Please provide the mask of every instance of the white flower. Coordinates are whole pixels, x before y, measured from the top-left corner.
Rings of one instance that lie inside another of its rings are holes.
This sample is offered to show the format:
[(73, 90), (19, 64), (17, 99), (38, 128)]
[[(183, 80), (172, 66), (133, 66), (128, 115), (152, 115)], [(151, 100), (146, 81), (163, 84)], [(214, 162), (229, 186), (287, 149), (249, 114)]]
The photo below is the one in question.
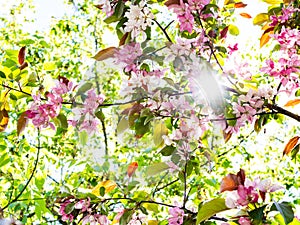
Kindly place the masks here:
[(133, 39), (141, 35), (145, 41), (146, 35), (144, 31), (145, 31), (148, 26), (150, 26), (154, 17), (149, 8), (145, 6), (145, 2), (141, 1), (138, 5), (131, 5), (129, 11), (125, 13), (125, 17), (129, 18), (128, 19), (128, 20), (125, 24), (124, 32), (131, 32), (131, 36)]

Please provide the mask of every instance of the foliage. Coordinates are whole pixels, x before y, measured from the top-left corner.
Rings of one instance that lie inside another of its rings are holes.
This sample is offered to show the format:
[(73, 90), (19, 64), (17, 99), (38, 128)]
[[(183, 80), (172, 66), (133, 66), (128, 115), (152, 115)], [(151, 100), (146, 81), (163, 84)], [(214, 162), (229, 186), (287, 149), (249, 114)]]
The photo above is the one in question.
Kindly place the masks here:
[[(88, 0), (76, 1), (68, 1), (76, 12), (70, 17), (55, 21), (48, 32), (31, 34), (24, 32), (15, 15), (25, 9), (33, 7), (30, 2), (26, 5), (19, 0), (10, 12), (11, 17), (1, 18), (1, 27), (0, 104), (0, 223), (15, 224), (147, 224), (151, 225), (212, 224), (300, 224), (295, 211), (299, 205), (299, 132), (295, 122), (300, 122), (300, 117), (297, 113), (299, 90), (300, 3), (296, 0), (264, 0), (269, 6), (267, 12), (260, 12), (254, 18), (245, 11), (238, 14), (242, 19), (253, 20), (253, 24), (262, 28), (262, 36), (256, 40), (262, 49), (266, 49), (267, 55), (239, 50), (239, 43), (230, 43), (231, 38), (240, 34), (240, 29), (235, 24), (235, 10), (247, 8), (247, 4), (233, 0), (218, 1), (214, 0), (121, 1), (101, 0), (98, 5)], [(104, 46), (101, 39), (108, 32), (118, 37), (120, 46)]]

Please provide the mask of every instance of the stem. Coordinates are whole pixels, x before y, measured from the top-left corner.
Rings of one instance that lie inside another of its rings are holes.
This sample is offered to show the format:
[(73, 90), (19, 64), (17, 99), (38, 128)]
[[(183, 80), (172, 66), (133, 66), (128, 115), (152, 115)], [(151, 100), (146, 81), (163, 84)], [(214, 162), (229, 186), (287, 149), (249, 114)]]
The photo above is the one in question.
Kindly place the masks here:
[(300, 122), (300, 116), (289, 111), (288, 111), (281, 107), (274, 104), (267, 104), (267, 107), (271, 110), (275, 110), (276, 113), (277, 111), (277, 113), (285, 115), (297, 121), (298, 122)]
[(169, 42), (173, 43), (170, 37), (166, 31), (166, 29), (167, 27), (168, 29), (168, 27), (170, 24), (166, 26), (166, 28), (165, 28), (163, 28), (159, 22), (157, 20), (153, 19), (153, 20), (158, 26), (162, 31), (168, 40)]
[[(176, 179), (163, 186), (156, 189), (155, 192), (157, 192), (175, 183), (180, 180), (179, 179), (179, 178)], [(153, 194), (154, 196), (154, 193)]]
[(18, 200), (21, 196), (31, 181), (37, 168), (41, 146), (40, 139), (40, 132), (38, 128), (38, 139), (37, 154), (36, 159), (35, 161), (33, 170), (28, 180), (23, 188), (18, 195), (5, 206), (1, 209), (1, 211), (5, 210), (9, 205), (17, 201), (18, 201)]
[(183, 173), (184, 177), (184, 194), (183, 203), (183, 207), (184, 209), (187, 201), (187, 173), (186, 175), (187, 171), (187, 164), (188, 160), (186, 156), (186, 160), (184, 170), (184, 175)]

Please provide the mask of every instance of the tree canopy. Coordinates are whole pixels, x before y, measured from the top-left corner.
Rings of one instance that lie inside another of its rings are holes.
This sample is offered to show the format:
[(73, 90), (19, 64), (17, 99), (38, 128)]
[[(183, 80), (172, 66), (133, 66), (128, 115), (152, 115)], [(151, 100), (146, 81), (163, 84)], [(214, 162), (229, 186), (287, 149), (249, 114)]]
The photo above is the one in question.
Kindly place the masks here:
[[(0, 224), (81, 224), (180, 225), (199, 224), (203, 225), (220, 224), (225, 225), (300, 224), (299, 122), (300, 84), (300, 2), (296, 0), (262, 0), (266, 6), (266, 11), (257, 11), (255, 15), (247, 9), (254, 1), (223, 0), (101, 0), (97, 2), (89, 0), (71, 0), (65, 3), (67, 13), (62, 18), (54, 19), (47, 29), (25, 30), (33, 24), (31, 16), (35, 9), (35, 1), (16, 0), (0, 18), (0, 138)], [(235, 38), (246, 30), (252, 37), (246, 48), (241, 47), (244, 40)], [(237, 24), (242, 20), (248, 25), (241, 30)], [(260, 29), (260, 34), (251, 33), (252, 26)]]

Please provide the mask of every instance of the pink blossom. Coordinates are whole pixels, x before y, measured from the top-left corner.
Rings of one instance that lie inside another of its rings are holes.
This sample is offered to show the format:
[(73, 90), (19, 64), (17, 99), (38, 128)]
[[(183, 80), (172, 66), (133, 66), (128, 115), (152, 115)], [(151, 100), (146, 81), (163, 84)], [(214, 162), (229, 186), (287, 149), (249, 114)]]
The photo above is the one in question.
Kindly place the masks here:
[(229, 45), (228, 47), (230, 56), (233, 52), (234, 52), (238, 50), (238, 43), (235, 43), (233, 46)]
[(69, 200), (64, 201), (60, 206), (59, 213), (61, 216), (62, 214), (62, 221), (68, 221), (72, 222), (74, 218), (75, 217), (71, 214), (67, 214), (65, 211), (65, 208), (72, 202)]
[(125, 71), (128, 72), (132, 70), (135, 70), (136, 66), (135, 65), (135, 61), (137, 58), (138, 57), (142, 55), (142, 50), (140, 45), (141, 44), (132, 42), (132, 43), (122, 46), (122, 48), (120, 48), (114, 56), (116, 60), (115, 62), (116, 64), (123, 63), (125, 64)]
[(191, 10), (199, 12), (204, 8), (204, 6), (210, 3), (210, 0), (188, 0), (188, 4)]
[(271, 179), (265, 179), (261, 181), (260, 181), (257, 186), (261, 192), (274, 192), (281, 189), (284, 189), (284, 187), (278, 184), (272, 184), (272, 183)]
[(165, 163), (169, 166), (169, 171), (172, 173), (180, 169), (179, 168), (179, 167), (171, 161)]
[(251, 225), (251, 220), (247, 217), (240, 217), (238, 221), (240, 225)]
[(81, 213), (82, 212), (88, 211), (90, 204), (90, 198), (86, 199), (88, 200), (83, 199), (76, 203), (74, 207), (76, 209), (81, 209)]
[(95, 214), (91, 215), (89, 215), (85, 216), (82, 220), (82, 225), (88, 224), (93, 225), (109, 225), (110, 223), (108, 219), (105, 215)]
[(180, 25), (180, 31), (184, 31), (185, 30), (189, 32), (190, 33), (192, 33), (193, 29), (194, 19), (193, 15), (187, 10), (183, 15), (178, 16), (179, 21)]
[(239, 196), (239, 199), (237, 201), (238, 204), (242, 206), (245, 206), (249, 204), (250, 203), (256, 203), (258, 200), (259, 195), (258, 195), (257, 191), (255, 191), (254, 187), (250, 186), (251, 187), (246, 187), (242, 185), (239, 185), (237, 192)]
[(169, 225), (181, 225), (183, 222), (184, 215), (184, 211), (178, 207), (174, 207), (169, 209), (169, 213), (171, 216), (169, 219), (168, 217)]

